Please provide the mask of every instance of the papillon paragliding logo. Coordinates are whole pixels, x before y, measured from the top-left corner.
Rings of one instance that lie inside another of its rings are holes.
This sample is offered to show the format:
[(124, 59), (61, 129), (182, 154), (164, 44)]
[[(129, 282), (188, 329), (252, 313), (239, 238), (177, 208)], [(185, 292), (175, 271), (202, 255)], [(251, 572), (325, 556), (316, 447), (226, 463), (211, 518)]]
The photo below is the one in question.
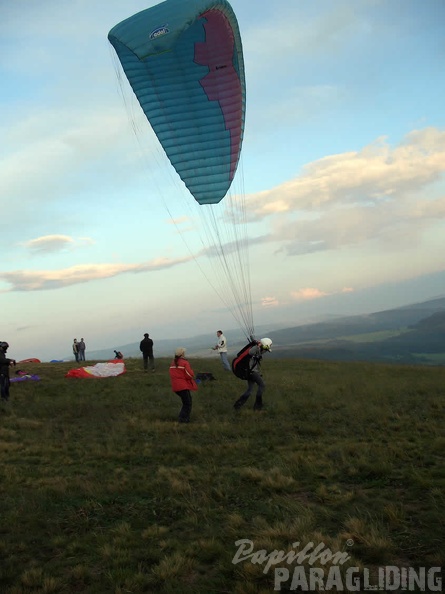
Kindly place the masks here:
[(166, 24), (156, 28), (150, 33), (149, 38), (151, 40), (155, 39), (159, 37), (169, 33), (170, 31), (168, 27), (168, 24)]

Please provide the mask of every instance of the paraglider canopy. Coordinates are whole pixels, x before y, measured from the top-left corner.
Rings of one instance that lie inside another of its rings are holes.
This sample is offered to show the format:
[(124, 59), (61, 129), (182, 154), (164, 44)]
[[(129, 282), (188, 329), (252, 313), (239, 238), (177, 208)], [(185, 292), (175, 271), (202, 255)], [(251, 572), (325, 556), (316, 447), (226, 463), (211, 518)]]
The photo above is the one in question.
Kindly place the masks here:
[(167, 0), (132, 16), (111, 29), (107, 38), (115, 49), (125, 73), (144, 112), (173, 166), (195, 199), (201, 204), (214, 204), (222, 200), (232, 183), (239, 160), (244, 129), (245, 105), (245, 80), (241, 40), (235, 15), (227, 0)]
[[(210, 275), (203, 274), (248, 336), (254, 333), (248, 257), (247, 218), (243, 190), (232, 196), (231, 190), (239, 166), (245, 124), (246, 90), (241, 36), (234, 11), (227, 0), (166, 0), (161, 3), (131, 16), (111, 29), (108, 37), (145, 116), (172, 165), (195, 200), (204, 231), (201, 240), (204, 251), (213, 261)], [(209, 279), (216, 274), (218, 289)], [(139, 126), (133, 121), (133, 129), (138, 137)]]
[(66, 373), (65, 377), (70, 378), (102, 378), (115, 377), (121, 375), (126, 372), (125, 364), (122, 362), (115, 362), (112, 361), (104, 363), (98, 363), (93, 366), (88, 366), (80, 368), (71, 369)]

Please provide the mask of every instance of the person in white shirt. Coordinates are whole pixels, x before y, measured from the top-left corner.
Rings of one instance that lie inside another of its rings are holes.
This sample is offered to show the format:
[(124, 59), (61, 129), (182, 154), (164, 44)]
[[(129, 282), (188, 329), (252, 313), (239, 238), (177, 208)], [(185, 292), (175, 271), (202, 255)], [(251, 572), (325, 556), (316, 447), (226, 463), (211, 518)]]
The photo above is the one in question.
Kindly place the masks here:
[(218, 343), (214, 346), (212, 350), (215, 350), (219, 352), (222, 364), (225, 371), (231, 371), (231, 367), (228, 360), (227, 349), (227, 344), (226, 339), (222, 331), (218, 330), (216, 334), (218, 338)]

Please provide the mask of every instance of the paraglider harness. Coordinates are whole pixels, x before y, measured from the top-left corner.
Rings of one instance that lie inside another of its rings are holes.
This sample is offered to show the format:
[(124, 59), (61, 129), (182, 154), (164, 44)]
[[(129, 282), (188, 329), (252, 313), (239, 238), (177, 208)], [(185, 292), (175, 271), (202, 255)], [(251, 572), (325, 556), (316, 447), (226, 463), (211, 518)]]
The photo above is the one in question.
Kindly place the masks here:
[(114, 350), (116, 360), (117, 359), (123, 359), (123, 354), (119, 351)]
[(250, 337), (252, 340), (241, 349), (233, 360), (231, 365), (233, 374), (237, 377), (243, 380), (248, 380), (251, 374), (251, 367), (250, 363), (253, 358), (259, 368), (262, 357), (263, 356), (259, 355), (252, 356), (249, 352), (252, 347), (257, 346), (257, 341)]

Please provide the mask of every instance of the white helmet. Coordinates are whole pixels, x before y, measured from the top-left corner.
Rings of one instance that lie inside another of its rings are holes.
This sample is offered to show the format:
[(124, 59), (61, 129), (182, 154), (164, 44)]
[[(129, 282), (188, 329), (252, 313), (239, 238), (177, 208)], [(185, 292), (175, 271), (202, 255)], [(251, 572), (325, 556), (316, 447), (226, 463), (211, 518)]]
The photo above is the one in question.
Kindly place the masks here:
[(260, 345), (263, 351), (264, 350), (271, 352), (272, 340), (269, 338), (264, 338), (260, 340)]

